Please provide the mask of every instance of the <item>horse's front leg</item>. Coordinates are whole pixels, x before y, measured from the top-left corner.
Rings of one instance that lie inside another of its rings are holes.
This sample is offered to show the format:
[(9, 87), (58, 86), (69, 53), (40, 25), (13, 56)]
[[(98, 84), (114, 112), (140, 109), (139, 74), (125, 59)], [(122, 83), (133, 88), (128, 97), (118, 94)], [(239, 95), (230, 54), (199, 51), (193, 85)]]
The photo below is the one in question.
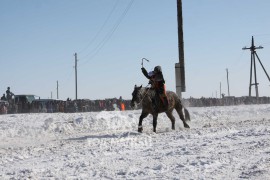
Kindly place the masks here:
[(142, 113), (139, 120), (138, 128), (138, 132), (140, 132), (141, 133), (143, 129), (142, 124), (143, 119), (148, 116), (149, 113), (143, 112)]
[(153, 132), (157, 133), (156, 132), (157, 122), (158, 114), (153, 114)]

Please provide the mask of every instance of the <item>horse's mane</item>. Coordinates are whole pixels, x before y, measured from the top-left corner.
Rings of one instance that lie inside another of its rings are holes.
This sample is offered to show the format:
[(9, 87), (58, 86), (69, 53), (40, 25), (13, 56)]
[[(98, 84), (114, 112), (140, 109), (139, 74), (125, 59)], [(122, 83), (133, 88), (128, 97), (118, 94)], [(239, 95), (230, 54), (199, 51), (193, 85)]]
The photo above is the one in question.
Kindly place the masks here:
[(142, 96), (153, 98), (151, 97), (155, 97), (156, 91), (153, 89), (149, 87), (143, 87), (140, 89)]

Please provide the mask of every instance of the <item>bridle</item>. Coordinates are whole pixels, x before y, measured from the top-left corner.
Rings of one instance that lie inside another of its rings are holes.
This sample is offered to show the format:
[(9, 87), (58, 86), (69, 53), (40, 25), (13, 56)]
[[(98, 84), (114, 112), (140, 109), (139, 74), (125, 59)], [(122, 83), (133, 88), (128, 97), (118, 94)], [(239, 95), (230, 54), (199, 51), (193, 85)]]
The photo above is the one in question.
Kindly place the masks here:
[[(143, 98), (142, 96), (141, 100), (139, 104), (142, 103), (142, 102), (148, 93), (148, 92), (150, 89), (149, 87), (146, 92), (145, 91)], [(141, 93), (140, 94), (141, 96)]]
[[(136, 90), (140, 92), (136, 92), (140, 94), (137, 94), (137, 98), (135, 99), (140, 99), (139, 103), (137, 104), (141, 104), (144, 99), (147, 95), (150, 89), (149, 87), (146, 91), (145, 90), (143, 94), (140, 87), (139, 91), (138, 89)], [(144, 88), (146, 88), (150, 85), (148, 85)], [(136, 103), (136, 100), (135, 101)]]

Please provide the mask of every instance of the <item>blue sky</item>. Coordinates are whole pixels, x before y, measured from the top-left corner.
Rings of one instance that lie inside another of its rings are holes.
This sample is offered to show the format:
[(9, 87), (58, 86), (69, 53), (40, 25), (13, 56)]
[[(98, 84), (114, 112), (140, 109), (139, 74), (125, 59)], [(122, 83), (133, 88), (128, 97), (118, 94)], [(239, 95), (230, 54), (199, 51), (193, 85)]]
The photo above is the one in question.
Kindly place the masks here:
[[(148, 82), (141, 72), (141, 58), (151, 59), (149, 63), (144, 63), (146, 70), (151, 70), (157, 65), (161, 64), (166, 82), (167, 89), (175, 91), (175, 75), (174, 68), (178, 58), (177, 17), (176, 0), (67, 0), (63, 1), (45, 0), (0, 0), (0, 20), (1, 24), (0, 33), (0, 60), (1, 64), (0, 79), (0, 92), (4, 93), (9, 85), (15, 94), (34, 94), (44, 98), (52, 97), (56, 98), (56, 81), (59, 82), (59, 99), (75, 98), (74, 52), (78, 52), (78, 98), (102, 99), (122, 96), (126, 99), (130, 99), (134, 84), (146, 86)], [(227, 95), (226, 74), (226, 68), (229, 68), (230, 88), (230, 95), (235, 96), (248, 96), (250, 62), (250, 52), (241, 50), (245, 46), (249, 47), (251, 42), (251, 36), (255, 37), (255, 45), (261, 45), (265, 48), (256, 52), (270, 75), (270, 0), (183, 0), (184, 36), (186, 83), (186, 90), (183, 94), (183, 98), (194, 97), (219, 97), (220, 81), (222, 85), (222, 92)], [(260, 96), (270, 96), (270, 83), (257, 61), (257, 73)], [(255, 95), (254, 88), (251, 94)]]

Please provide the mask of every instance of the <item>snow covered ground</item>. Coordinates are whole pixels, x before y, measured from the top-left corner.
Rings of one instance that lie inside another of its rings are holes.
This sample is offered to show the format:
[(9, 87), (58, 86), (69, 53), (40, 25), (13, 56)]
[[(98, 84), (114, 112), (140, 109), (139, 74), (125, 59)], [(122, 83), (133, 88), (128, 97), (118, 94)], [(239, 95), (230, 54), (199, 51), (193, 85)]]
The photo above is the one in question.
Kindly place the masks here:
[(188, 108), (191, 115), (190, 129), (184, 129), (182, 123), (177, 115), (176, 130), (172, 132), (170, 121), (163, 112), (158, 119), (157, 134), (152, 133), (152, 115), (143, 121), (144, 133), (137, 133), (137, 127), (140, 110), (121, 112), (117, 111), (111, 112), (106, 112), (63, 114), (24, 114), (0, 115), (0, 179), (8, 179), (12, 178), (19, 179), (48, 179), (52, 178), (69, 179), (199, 179), (270, 179), (270, 105), (245, 105), (241, 106), (198, 108)]

